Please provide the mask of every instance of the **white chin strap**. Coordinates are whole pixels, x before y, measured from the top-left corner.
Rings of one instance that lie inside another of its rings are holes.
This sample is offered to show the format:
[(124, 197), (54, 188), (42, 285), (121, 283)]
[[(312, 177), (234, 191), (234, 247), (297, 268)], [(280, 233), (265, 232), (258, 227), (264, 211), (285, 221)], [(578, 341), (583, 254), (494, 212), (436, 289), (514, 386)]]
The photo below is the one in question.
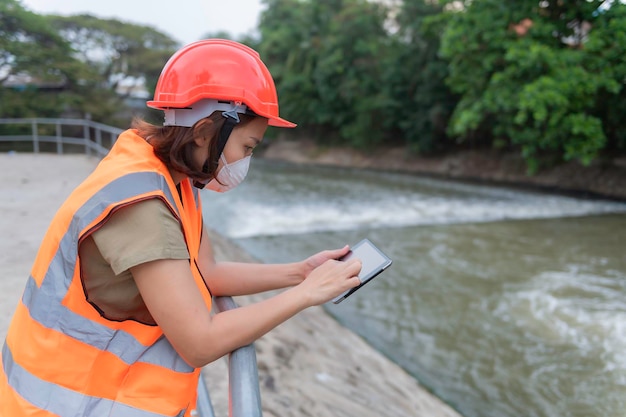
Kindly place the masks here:
[(247, 109), (246, 105), (229, 101), (222, 101), (207, 99), (203, 99), (191, 105), (193, 107), (183, 108), (174, 108), (164, 109), (165, 117), (163, 126), (176, 126), (191, 127), (200, 120), (209, 116), (215, 111), (234, 112), (244, 114)]

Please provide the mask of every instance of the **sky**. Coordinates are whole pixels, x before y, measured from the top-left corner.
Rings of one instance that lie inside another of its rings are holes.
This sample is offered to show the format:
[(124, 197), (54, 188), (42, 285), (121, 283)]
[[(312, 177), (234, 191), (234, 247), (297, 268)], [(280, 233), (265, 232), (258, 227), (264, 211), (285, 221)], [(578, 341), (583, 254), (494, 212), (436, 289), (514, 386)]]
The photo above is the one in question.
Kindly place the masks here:
[(143, 0), (108, 0), (104, 1), (82, 0), (21, 0), (24, 7), (38, 14), (54, 14), (67, 15), (87, 13), (103, 18), (113, 18), (132, 23), (151, 26), (183, 44), (190, 43), (200, 39), (204, 34), (225, 31), (236, 37), (253, 31), (257, 26), (259, 15), (263, 7), (260, 0), (183, 0), (165, 1)]

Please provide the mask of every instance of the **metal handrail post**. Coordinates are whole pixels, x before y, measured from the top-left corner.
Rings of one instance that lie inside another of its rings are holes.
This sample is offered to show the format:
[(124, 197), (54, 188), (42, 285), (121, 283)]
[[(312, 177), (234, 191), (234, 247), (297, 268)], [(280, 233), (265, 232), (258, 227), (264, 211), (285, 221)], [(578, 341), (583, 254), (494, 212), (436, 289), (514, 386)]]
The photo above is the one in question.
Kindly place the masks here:
[(89, 121), (86, 121), (83, 126), (83, 132), (84, 140), (85, 152), (87, 156), (91, 155), (90, 133), (90, 128), (88, 122)]
[(230, 417), (262, 417), (262, 409), (259, 386), (258, 369), (254, 347), (252, 344), (243, 347), (232, 352), (229, 356), (229, 379)]
[[(241, 347), (230, 353), (229, 358), (229, 417), (262, 417), (262, 410), (259, 383), (258, 370), (254, 345), (251, 344), (246, 346)], [(214, 301), (218, 311), (225, 311), (237, 308), (237, 305), (231, 297), (215, 297)]]
[(62, 134), (61, 125), (58, 121), (56, 124), (56, 138), (57, 154), (63, 154), (63, 147)]
[(32, 119), (31, 124), (33, 140), (33, 152), (35, 153), (39, 153), (38, 129), (38, 128), (36, 119)]
[(213, 408), (208, 389), (201, 373), (199, 379), (197, 391), (198, 395), (195, 416), (202, 417), (215, 417), (215, 413)]
[(95, 129), (96, 138), (96, 142), (99, 147), (103, 146), (102, 145), (102, 140), (101, 129), (97, 127)]

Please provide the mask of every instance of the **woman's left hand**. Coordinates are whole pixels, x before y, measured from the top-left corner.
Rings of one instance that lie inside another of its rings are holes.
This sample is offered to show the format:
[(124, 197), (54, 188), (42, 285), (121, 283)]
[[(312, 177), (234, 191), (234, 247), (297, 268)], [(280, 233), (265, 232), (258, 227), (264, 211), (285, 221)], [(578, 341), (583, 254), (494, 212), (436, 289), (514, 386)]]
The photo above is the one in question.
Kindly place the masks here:
[(311, 256), (305, 260), (303, 262), (304, 278), (308, 277), (309, 274), (315, 269), (324, 263), (328, 260), (333, 259), (338, 259), (348, 253), (350, 249), (348, 245), (347, 245), (340, 249), (329, 250), (325, 250)]

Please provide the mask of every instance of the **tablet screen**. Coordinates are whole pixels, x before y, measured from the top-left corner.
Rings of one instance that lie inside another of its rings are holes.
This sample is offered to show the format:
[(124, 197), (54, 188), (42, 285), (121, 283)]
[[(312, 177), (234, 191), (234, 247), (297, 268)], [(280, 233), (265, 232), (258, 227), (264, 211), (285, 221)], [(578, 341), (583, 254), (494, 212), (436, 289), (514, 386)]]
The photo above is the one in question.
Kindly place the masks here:
[(367, 239), (365, 239), (353, 246), (348, 254), (341, 258), (341, 260), (348, 260), (352, 258), (357, 258), (361, 260), (362, 266), (361, 270), (358, 276), (361, 282), (360, 285), (345, 292), (333, 300), (336, 305), (348, 297), (388, 267), (393, 261), (385, 255)]
[(367, 279), (371, 278), (371, 274), (374, 272), (378, 272), (389, 262), (388, 258), (383, 255), (372, 245), (367, 241), (363, 241), (358, 244), (358, 246), (351, 248), (351, 252), (341, 259), (343, 260), (347, 260), (355, 257), (361, 260), (362, 264), (362, 268), (359, 274), (359, 278), (363, 284)]

